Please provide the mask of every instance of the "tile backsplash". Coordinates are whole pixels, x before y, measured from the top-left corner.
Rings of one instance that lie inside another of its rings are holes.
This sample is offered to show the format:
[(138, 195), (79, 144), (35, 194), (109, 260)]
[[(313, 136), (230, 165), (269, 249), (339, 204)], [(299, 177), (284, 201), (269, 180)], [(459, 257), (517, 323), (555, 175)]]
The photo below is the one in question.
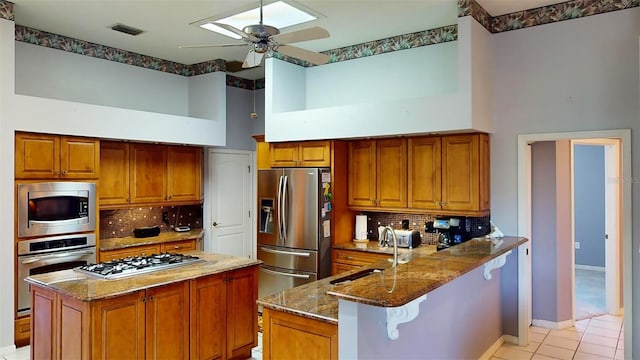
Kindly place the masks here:
[[(188, 226), (193, 229), (202, 228), (202, 205), (186, 205), (184, 206), (136, 207), (127, 209), (105, 210), (100, 210), (100, 226), (99, 233), (101, 239), (121, 237), (133, 236), (133, 230), (139, 227), (160, 226), (160, 232), (172, 231), (172, 226)], [(167, 212), (170, 225), (162, 222), (162, 212)]]
[(369, 212), (371, 213), (362, 213), (367, 216), (367, 225), (368, 239), (376, 241), (378, 240), (378, 234), (377, 230), (378, 226), (383, 226), (390, 225), (395, 229), (401, 229), (402, 222), (403, 218), (409, 220), (409, 230), (420, 230), (421, 240), (422, 244), (431, 245), (437, 244), (437, 239), (436, 234), (426, 233), (424, 231), (425, 222), (429, 221), (433, 221), (434, 215), (412, 214), (382, 213)]

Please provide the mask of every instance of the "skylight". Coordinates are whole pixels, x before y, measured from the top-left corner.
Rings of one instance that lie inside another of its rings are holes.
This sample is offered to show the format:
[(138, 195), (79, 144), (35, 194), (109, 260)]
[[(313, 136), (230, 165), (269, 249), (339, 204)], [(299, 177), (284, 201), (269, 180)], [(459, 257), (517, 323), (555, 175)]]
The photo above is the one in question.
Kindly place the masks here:
[[(317, 19), (317, 17), (299, 9), (283, 1), (279, 1), (263, 6), (263, 23), (280, 29)], [(240, 39), (241, 37), (233, 33), (219, 27), (212, 23), (215, 22), (227, 24), (241, 30), (248, 25), (258, 24), (260, 18), (259, 7), (234, 15), (220, 19), (214, 20), (209, 20), (205, 23), (199, 26), (205, 29), (210, 30), (235, 39)]]

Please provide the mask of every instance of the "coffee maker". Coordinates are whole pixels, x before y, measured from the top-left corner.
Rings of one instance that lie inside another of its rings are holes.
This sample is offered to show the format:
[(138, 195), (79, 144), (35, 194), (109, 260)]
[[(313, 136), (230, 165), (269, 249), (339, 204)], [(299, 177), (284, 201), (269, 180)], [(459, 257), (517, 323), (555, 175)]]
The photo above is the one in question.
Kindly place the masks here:
[(467, 229), (467, 218), (463, 216), (442, 216), (434, 218), (433, 222), (429, 222), (425, 223), (425, 231), (429, 233), (437, 233), (437, 250), (439, 251), (463, 242), (469, 240), (471, 237)]

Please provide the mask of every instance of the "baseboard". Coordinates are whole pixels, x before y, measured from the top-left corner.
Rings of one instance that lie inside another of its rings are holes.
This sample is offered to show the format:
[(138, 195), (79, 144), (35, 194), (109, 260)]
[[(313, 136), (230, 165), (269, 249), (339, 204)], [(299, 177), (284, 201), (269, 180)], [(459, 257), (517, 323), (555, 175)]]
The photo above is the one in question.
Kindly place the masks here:
[(574, 321), (572, 320), (567, 320), (559, 322), (555, 322), (551, 321), (534, 319), (532, 322), (532, 325), (538, 327), (550, 329), (562, 329), (574, 326)]
[(13, 353), (17, 350), (16, 349), (15, 345), (12, 345), (8, 346), (0, 348), (0, 355), (9, 354), (9, 353)]
[(504, 335), (503, 335), (496, 340), (478, 359), (479, 360), (489, 360), (505, 341), (504, 339)]
[(605, 272), (606, 267), (595, 266), (587, 265), (583, 265), (575, 264), (575, 269), (584, 270), (589, 270), (594, 271)]
[(519, 345), (519, 337), (511, 335), (503, 335), (502, 338), (503, 338), (505, 343), (513, 344), (515, 345)]

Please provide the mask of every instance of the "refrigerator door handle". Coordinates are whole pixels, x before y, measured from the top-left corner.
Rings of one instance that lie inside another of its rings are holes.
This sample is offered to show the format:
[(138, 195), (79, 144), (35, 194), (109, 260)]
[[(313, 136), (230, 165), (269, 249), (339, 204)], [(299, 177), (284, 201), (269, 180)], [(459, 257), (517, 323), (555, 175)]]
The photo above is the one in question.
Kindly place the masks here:
[(288, 176), (285, 174), (282, 189), (283, 189), (282, 194), (282, 211), (281, 215), (282, 223), (282, 234), (283, 234), (282, 238), (284, 241), (283, 245), (285, 245), (287, 240), (287, 232), (288, 206), (287, 202), (288, 186)]
[(283, 214), (282, 211), (282, 191), (283, 181), (283, 177), (282, 174), (279, 178), (278, 190), (277, 197), (277, 207), (278, 215), (277, 213), (278, 227), (278, 240), (281, 240), (283, 238), (282, 223)]
[(312, 254), (304, 252), (294, 252), (278, 250), (262, 247), (261, 246), (261, 250), (265, 252), (276, 254), (287, 255), (304, 257), (308, 257)]
[(296, 278), (300, 278), (309, 279), (311, 275), (306, 274), (302, 274), (288, 273), (276, 271), (260, 267), (260, 271), (270, 274), (275, 275), (279, 275), (291, 277)]

